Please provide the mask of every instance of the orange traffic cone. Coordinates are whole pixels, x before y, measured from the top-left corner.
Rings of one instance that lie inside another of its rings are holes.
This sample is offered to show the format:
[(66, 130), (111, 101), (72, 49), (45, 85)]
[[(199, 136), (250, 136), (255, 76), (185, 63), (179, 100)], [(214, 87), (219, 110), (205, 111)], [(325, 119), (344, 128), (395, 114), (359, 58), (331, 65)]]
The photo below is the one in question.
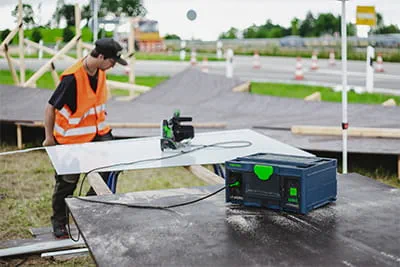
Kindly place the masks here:
[(313, 52), (311, 62), (311, 69), (313, 70), (317, 70), (318, 68), (318, 61), (317, 54), (314, 50)]
[(256, 51), (254, 52), (253, 61), (253, 68), (255, 69), (259, 69), (261, 68), (260, 57), (258, 51)]
[(296, 63), (295, 78), (297, 80), (303, 80), (304, 78), (303, 68), (302, 66), (301, 57), (297, 57)]
[(376, 68), (375, 71), (378, 72), (384, 72), (383, 64), (383, 60), (382, 53), (378, 53), (376, 64)]
[(207, 57), (204, 57), (202, 62), (201, 71), (207, 73), (209, 72), (208, 65), (208, 61)]
[(335, 66), (336, 64), (335, 58), (335, 54), (334, 50), (331, 50), (329, 54), (329, 65), (331, 66)]

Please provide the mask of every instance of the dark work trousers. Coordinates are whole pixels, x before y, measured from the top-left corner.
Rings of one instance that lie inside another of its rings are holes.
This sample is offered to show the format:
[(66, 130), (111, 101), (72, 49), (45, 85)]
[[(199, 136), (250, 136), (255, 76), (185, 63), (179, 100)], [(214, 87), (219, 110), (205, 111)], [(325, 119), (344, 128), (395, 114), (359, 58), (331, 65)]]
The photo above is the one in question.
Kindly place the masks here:
[[(51, 218), (52, 223), (57, 222), (61, 224), (67, 224), (66, 207), (65, 198), (72, 195), (77, 186), (81, 174), (59, 175), (55, 174), (55, 179), (56, 181), (52, 198), (53, 215)], [(96, 136), (91, 142), (102, 141), (108, 141), (114, 139), (110, 131), (108, 134), (101, 136)], [(102, 172), (100, 174), (106, 184), (110, 173), (111, 172)], [(87, 193), (87, 195), (96, 195), (92, 187), (91, 187)]]

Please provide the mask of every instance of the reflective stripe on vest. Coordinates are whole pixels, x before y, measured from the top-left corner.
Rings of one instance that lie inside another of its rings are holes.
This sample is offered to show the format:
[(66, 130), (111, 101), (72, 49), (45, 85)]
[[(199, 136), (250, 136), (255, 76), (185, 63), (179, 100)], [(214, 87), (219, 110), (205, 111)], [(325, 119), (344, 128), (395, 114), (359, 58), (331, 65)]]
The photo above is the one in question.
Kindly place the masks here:
[(65, 137), (72, 136), (84, 135), (89, 134), (96, 134), (97, 130), (95, 126), (82, 127), (74, 128), (66, 130), (59, 126), (60, 125), (55, 124), (54, 126), (54, 130), (59, 134)]
[(69, 124), (75, 125), (78, 124), (84, 119), (88, 116), (91, 115), (99, 114), (101, 111), (105, 111), (105, 104), (103, 104), (96, 107), (96, 113), (94, 108), (90, 108), (82, 117), (78, 118), (70, 118), (71, 115), (68, 110), (64, 107), (59, 111), (61, 114), (62, 115), (68, 120)]

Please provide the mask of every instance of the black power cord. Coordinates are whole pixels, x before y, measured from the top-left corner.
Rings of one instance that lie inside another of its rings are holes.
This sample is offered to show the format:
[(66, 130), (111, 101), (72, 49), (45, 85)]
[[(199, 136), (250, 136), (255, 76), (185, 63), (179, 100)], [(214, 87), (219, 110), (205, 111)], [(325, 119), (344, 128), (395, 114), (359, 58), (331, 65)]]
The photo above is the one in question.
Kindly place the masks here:
[[(192, 149), (188, 151), (181, 151), (175, 154), (167, 156), (156, 158), (141, 160), (123, 163), (114, 164), (95, 168), (86, 173), (83, 178), (80, 185), (80, 188), (78, 196), (81, 196), (82, 192), (83, 184), (89, 174), (95, 171), (97, 171), (108, 168), (120, 166), (132, 165), (142, 163), (155, 161), (168, 159), (177, 157), (207, 148), (214, 147), (227, 149), (240, 148), (248, 147), (252, 145), (252, 142), (248, 141), (238, 140), (240, 141), (233, 141), (219, 142), (209, 145), (197, 145), (196, 148)], [(237, 145), (228, 145), (230, 144), (239, 144)]]
[(176, 204), (165, 206), (156, 206), (138, 205), (119, 202), (110, 202), (98, 200), (88, 199), (80, 197), (77, 197), (77, 199), (88, 202), (103, 204), (110, 205), (115, 205), (127, 207), (131, 208), (150, 209), (158, 209), (165, 210), (182, 206), (190, 205), (208, 198), (214, 195), (215, 195), (225, 189), (226, 187), (224, 186), (216, 191), (209, 194), (203, 197), (194, 200)]
[[(88, 199), (82, 198), (80, 197), (82, 192), (83, 184), (88, 175), (93, 172), (108, 168), (120, 166), (131, 165), (142, 163), (155, 161), (168, 159), (173, 158), (194, 152), (200, 150), (207, 148), (214, 147), (228, 149), (249, 147), (253, 143), (249, 141), (240, 140), (238, 141), (231, 141), (219, 142), (209, 145), (196, 145), (195, 148), (188, 151), (181, 151), (175, 154), (163, 157), (141, 160), (130, 162), (114, 164), (95, 168), (86, 173), (81, 181), (79, 193), (77, 199), (88, 202), (104, 204), (109, 205), (118, 205), (132, 208), (153, 209), (168, 209), (191, 204), (195, 203), (210, 197), (220, 192), (226, 188), (223, 187), (212, 193), (201, 198), (195, 200), (168, 206), (150, 206), (136, 205), (124, 203), (116, 202), (110, 202)], [(67, 207), (66, 211), (67, 215), (67, 228), (68, 234), (71, 240), (78, 243), (80, 236), (80, 232), (78, 232), (78, 238), (76, 239), (73, 238), (71, 233), (69, 221), (69, 210)], [(231, 144), (238, 144), (236, 145), (229, 145)]]

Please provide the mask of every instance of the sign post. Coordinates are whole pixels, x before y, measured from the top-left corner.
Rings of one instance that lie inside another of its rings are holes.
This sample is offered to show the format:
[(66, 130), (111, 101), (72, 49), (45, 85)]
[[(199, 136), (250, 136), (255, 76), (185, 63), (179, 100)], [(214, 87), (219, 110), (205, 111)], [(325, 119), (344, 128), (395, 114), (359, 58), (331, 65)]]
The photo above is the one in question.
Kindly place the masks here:
[(347, 173), (347, 139), (348, 133), (347, 98), (347, 40), (346, 5), (346, 0), (339, 0), (342, 2), (341, 29), (342, 45), (341, 43), (342, 67), (342, 142), (343, 146), (342, 153), (342, 173), (345, 174)]

